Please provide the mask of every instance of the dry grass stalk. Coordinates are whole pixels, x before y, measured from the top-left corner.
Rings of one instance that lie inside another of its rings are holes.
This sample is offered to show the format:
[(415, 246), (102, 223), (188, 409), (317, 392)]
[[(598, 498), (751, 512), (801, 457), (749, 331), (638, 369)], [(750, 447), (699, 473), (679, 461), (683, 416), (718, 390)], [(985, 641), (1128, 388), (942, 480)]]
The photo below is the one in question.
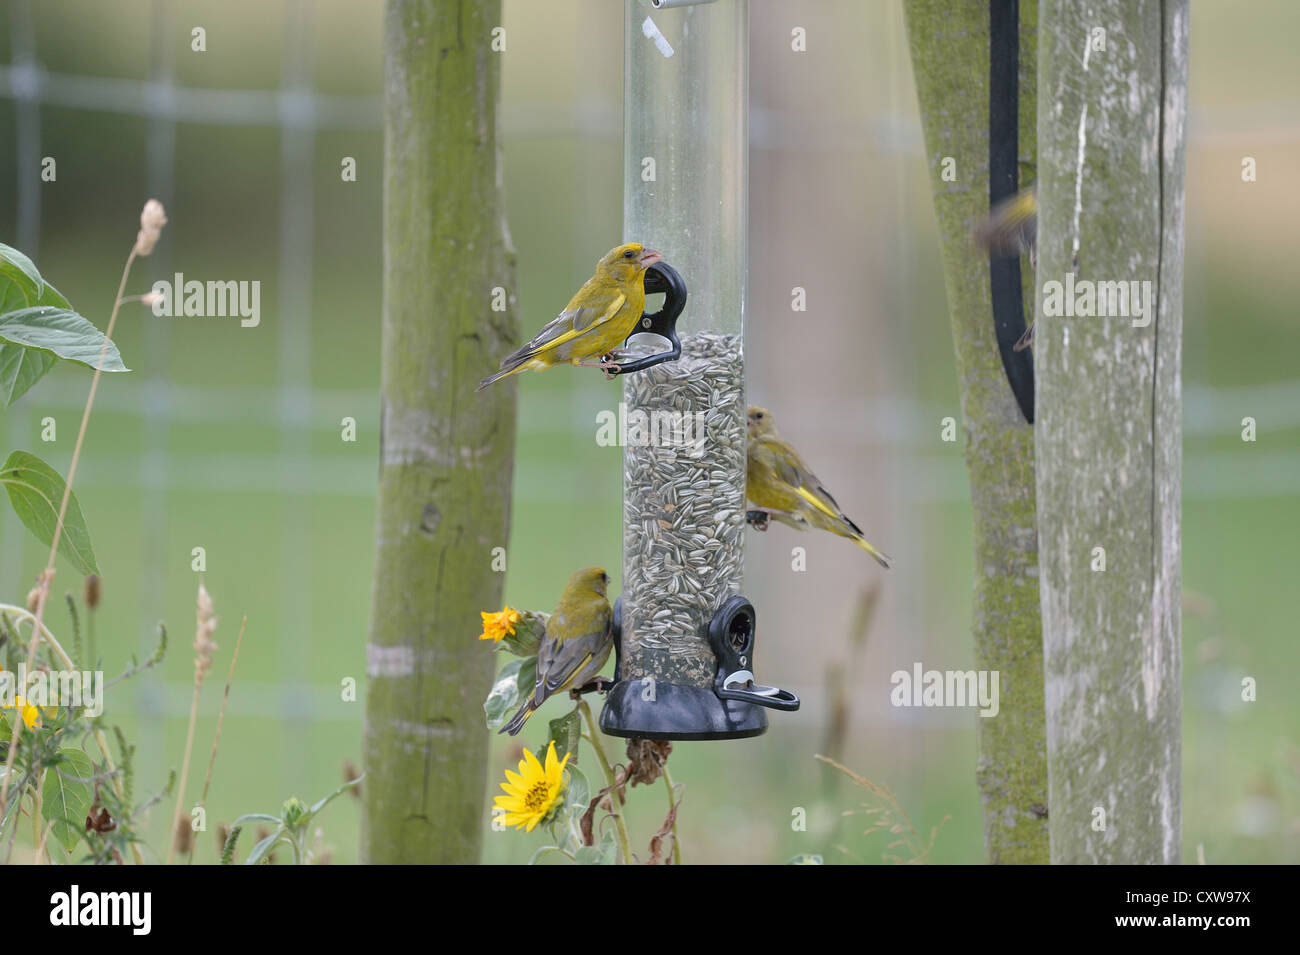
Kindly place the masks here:
[[(223, 723), (238, 657), (246, 627), (247, 617), (242, 618), (239, 632), (233, 654), (219, 714), (201, 798), (198, 805), (205, 806), (209, 791)], [(188, 854), (192, 862), (193, 850), (193, 844)], [(211, 644), (214, 650), (217, 645)]]
[[(947, 815), (931, 830), (928, 840), (922, 840), (909, 816), (899, 803), (897, 798), (887, 786), (875, 784), (827, 756), (816, 754), (815, 758), (830, 765), (878, 800), (878, 805), (863, 803), (861, 809), (847, 810), (842, 815), (866, 815), (872, 823), (862, 835), (884, 832), (897, 837), (886, 846), (882, 856), (885, 860), (900, 864), (922, 864), (926, 862), (939, 832), (951, 817)], [(908, 849), (910, 858), (894, 854), (893, 849)]]
[[(202, 683), (211, 666), (213, 655), (219, 646), (211, 639), (218, 623), (212, 599), (201, 581), (198, 587), (196, 616), (195, 659), (194, 683), (187, 735), (178, 787), (176, 808), (174, 816), (178, 826), (183, 822), (182, 811), (197, 719), (197, 712)], [(167, 864), (172, 864), (177, 848), (177, 840), (172, 840), (168, 850)]]

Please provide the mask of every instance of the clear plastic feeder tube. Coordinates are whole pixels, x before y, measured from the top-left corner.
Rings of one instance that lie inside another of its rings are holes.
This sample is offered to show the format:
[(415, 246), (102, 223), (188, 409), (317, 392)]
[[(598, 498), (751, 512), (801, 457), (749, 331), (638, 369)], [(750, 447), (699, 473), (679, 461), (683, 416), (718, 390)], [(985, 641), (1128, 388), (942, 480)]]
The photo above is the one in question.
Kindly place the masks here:
[(625, 71), (625, 170), (624, 239), (652, 246), (683, 276), (689, 291), (686, 308), (678, 322), (682, 357), (624, 378), (627, 430), (624, 454), (623, 677), (710, 687), (717, 663), (708, 644), (707, 627), (718, 606), (742, 588), (745, 519), (746, 409), (743, 361), (743, 323), (746, 277), (748, 22), (747, 0), (729, 0), (657, 9), (647, 0), (627, 0)]

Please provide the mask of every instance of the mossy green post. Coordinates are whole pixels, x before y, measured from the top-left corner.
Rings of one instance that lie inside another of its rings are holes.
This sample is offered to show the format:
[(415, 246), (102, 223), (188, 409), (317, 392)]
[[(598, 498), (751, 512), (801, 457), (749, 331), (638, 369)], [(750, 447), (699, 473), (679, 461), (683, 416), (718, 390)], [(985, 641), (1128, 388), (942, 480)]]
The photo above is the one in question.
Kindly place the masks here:
[(1038, 374), (1038, 482), (1046, 672), (1052, 861), (1063, 863), (1177, 863), (1181, 861), (1180, 784), (1181, 695), (1180, 600), (1181, 355), (1185, 122), (1187, 89), (1188, 5), (1182, 0), (1097, 0), (1085, 6), (1069, 0), (1044, 0), (1039, 95), (1053, 106), (1039, 119), (1040, 171), (1039, 282), (1088, 283), (1103, 297), (1103, 282), (1148, 282), (1153, 296), (1148, 318), (1052, 315), (1041, 300), (1035, 348)]
[(386, 7), (385, 68), (384, 268), (381, 447), (372, 617), (367, 657), (363, 858), (368, 863), (473, 863), (479, 860), (487, 808), (486, 767), (489, 740), (481, 707), (494, 672), (494, 655), (478, 640), (480, 610), (501, 608), (504, 575), (492, 569), (492, 549), (507, 542), (515, 433), (516, 385), (508, 380), (475, 395), (476, 384), (519, 339), (514, 309), (492, 310), (494, 287), (513, 303), (514, 264), (504, 217), (497, 116), (502, 54), (492, 49), (492, 29), (501, 25), (501, 0), (389, 0)]
[[(994, 330), (988, 259), (970, 240), (972, 223), (988, 213), (989, 12), (987, 3), (940, 0), (906, 0), (905, 17), (940, 236), (945, 280), (961, 395), (966, 461), (971, 489), (974, 549), (973, 630), (976, 668), (999, 671), (1000, 707), (997, 717), (979, 717), (978, 785), (983, 803), (986, 852), (990, 863), (1044, 863), (1048, 861), (1048, 789), (1041, 620), (1039, 601), (1033, 429), (1024, 419), (1006, 379)], [(1020, 6), (1019, 159), (1028, 165), (1035, 162), (1037, 10), (1033, 0), (1022, 0)], [(945, 156), (956, 160), (956, 181), (942, 180)], [(1032, 302), (1032, 274), (1024, 263), (1026, 302)]]

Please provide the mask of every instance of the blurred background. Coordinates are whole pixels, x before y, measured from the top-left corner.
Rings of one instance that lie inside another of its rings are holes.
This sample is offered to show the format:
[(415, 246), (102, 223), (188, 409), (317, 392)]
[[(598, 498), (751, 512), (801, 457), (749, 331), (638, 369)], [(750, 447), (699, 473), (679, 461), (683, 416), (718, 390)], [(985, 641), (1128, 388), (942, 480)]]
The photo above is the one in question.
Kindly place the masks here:
[[(99, 393), (76, 486), (105, 573), (98, 636), (108, 672), (152, 652), (160, 619), (173, 635), (165, 666), (108, 692), (107, 712), (138, 744), (136, 792), (158, 789), (181, 760), (191, 687), (195, 587), (191, 549), (204, 546), (222, 650), (205, 690), (195, 752), (206, 755), (240, 617), (249, 621), (196, 859), (215, 860), (215, 822), (333, 790), (345, 759), (359, 764), (363, 703), (340, 700), (342, 679), (364, 680), (377, 453), (381, 248), (381, 2), (10, 0), (0, 12), (0, 240), (24, 250), (76, 308), (103, 328), (145, 197), (161, 198), (171, 220), (153, 257), (136, 266), (131, 292), (169, 276), (262, 281), (261, 325), (242, 329), (236, 319), (165, 319), (128, 307), (114, 335), (132, 374), (107, 377)], [(813, 758), (830, 750), (863, 776), (891, 788), (924, 837), (945, 818), (931, 861), (983, 861), (973, 710), (891, 709), (889, 674), (900, 668), (970, 668), (970, 514), (961, 443), (940, 440), (941, 418), (961, 418), (931, 203), (900, 5), (843, 0), (751, 3), (750, 265), (746, 341), (749, 399), (767, 406), (869, 538), (897, 560), (887, 575), (847, 541), (778, 527), (748, 538), (745, 588), (760, 608), (759, 678), (799, 692), (805, 704), (753, 741), (677, 744), (670, 766), (686, 797), (678, 818), (686, 862), (777, 862), (806, 851), (837, 861), (879, 862), (887, 840), (845, 812), (863, 800)], [(1186, 861), (1300, 862), (1300, 697), (1290, 691), (1300, 660), (1291, 590), (1300, 517), (1300, 271), (1300, 63), (1291, 46), (1300, 12), (1289, 0), (1213, 1), (1192, 4), (1184, 366), (1184, 841)], [(549, 321), (621, 233), (623, 5), (605, 0), (505, 1), (505, 184), (525, 331)], [(520, 429), (506, 599), (514, 606), (550, 610), (569, 571), (585, 564), (620, 572), (620, 449), (596, 446), (596, 413), (616, 407), (622, 389), (593, 375), (561, 371), (520, 377)], [(84, 367), (60, 367), (0, 417), (0, 449), (29, 448), (65, 473), (90, 378)], [(0, 520), (0, 595), (21, 599), (46, 556), (8, 511)], [(360, 804), (344, 798), (321, 817), (334, 862), (356, 862)], [(487, 861), (526, 861), (539, 837), (487, 831)], [(633, 838), (645, 843), (664, 815), (661, 792), (632, 799)], [(167, 809), (154, 810), (151, 845), (165, 854)], [(880, 596), (865, 634), (859, 621), (865, 591), (878, 584)], [(491, 788), (519, 755), (498, 743)], [(1242, 677), (1258, 679), (1258, 702), (1240, 702)], [(790, 311), (792, 287), (807, 289), (808, 311)], [(57, 419), (58, 441), (40, 442), (43, 417)], [(1257, 159), (1258, 182), (1241, 181), (1242, 157)], [(806, 28), (807, 53), (791, 52), (792, 27)], [(793, 546), (807, 548), (807, 572), (791, 571)], [(1240, 440), (1245, 416), (1258, 420), (1259, 441)], [(81, 584), (62, 564), (54, 594)], [(339, 439), (344, 416), (357, 419), (356, 443)], [(57, 180), (39, 180), (44, 156), (57, 159)], [(191, 52), (192, 28), (206, 30), (206, 53)], [(343, 157), (356, 159), (357, 182), (341, 180)], [(790, 826), (796, 806), (808, 811), (806, 833)]]

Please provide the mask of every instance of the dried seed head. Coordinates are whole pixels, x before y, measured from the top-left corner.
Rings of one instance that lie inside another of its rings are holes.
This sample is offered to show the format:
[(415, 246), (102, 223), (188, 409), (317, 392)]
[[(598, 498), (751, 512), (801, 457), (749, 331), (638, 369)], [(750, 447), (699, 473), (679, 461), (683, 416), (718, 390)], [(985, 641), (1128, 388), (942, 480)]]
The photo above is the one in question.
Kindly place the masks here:
[(40, 604), (42, 594), (48, 592), (48, 587), (53, 575), (53, 571), (47, 570), (39, 574), (34, 585), (28, 593), (26, 599), (26, 605), (29, 612), (35, 614)]
[(151, 199), (146, 202), (141, 214), (141, 227), (138, 233), (135, 248), (136, 255), (147, 256), (151, 254), (155, 245), (159, 238), (163, 227), (168, 221), (163, 206), (158, 200)]
[(210, 666), (218, 646), (211, 638), (218, 624), (212, 600), (201, 581), (198, 590), (196, 622), (196, 636), (193, 648), (196, 653), (195, 663), (197, 680), (202, 680)]
[(174, 834), (174, 844), (176, 852), (181, 855), (188, 855), (193, 842), (193, 830), (189, 816), (182, 815), (177, 818)]
[(325, 844), (322, 828), (318, 827), (314, 830), (313, 847), (311, 854), (311, 863), (315, 865), (331, 865), (333, 856), (333, 848)]
[[(343, 778), (345, 783), (350, 783), (358, 779), (361, 774), (353, 762), (345, 759), (343, 766)], [(362, 786), (363, 785), (359, 784), (352, 787), (349, 791), (353, 797), (360, 799)]]
[(96, 609), (100, 603), (101, 593), (101, 582), (98, 575), (92, 574), (84, 578), (83, 597), (85, 603), (90, 610)]
[(660, 776), (672, 750), (672, 742), (664, 740), (629, 739), (627, 746), (628, 772), (631, 785), (643, 784), (648, 785), (656, 781)]

